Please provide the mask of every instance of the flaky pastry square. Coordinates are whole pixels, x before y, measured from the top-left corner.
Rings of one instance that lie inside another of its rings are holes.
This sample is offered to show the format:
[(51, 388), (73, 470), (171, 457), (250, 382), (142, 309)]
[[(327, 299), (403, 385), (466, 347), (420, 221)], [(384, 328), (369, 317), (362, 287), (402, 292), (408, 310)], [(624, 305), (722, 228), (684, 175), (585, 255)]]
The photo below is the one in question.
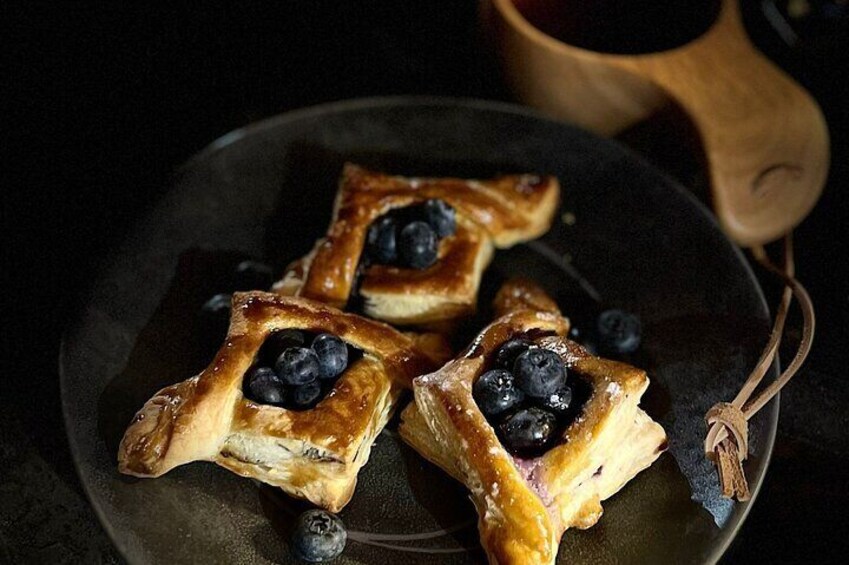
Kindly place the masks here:
[[(410, 387), (412, 378), (437, 368), (450, 352), (440, 336), (401, 333), (386, 324), (356, 316), (310, 300), (257, 291), (234, 295), (231, 322), (226, 340), (210, 365), (198, 375), (157, 392), (139, 411), (127, 429), (119, 447), (119, 471), (141, 477), (157, 477), (182, 464), (197, 461), (212, 461), (236, 473), (273, 485), (334, 512), (340, 510), (352, 497), (359, 469), (367, 462), (373, 442), (388, 420), (403, 389)], [(290, 328), (334, 334), (364, 353), (348, 367), (331, 390), (314, 408), (298, 411), (253, 402), (243, 395), (243, 379), (267, 336), (276, 331)]]
[[(408, 178), (373, 172), (353, 164), (346, 164), (342, 172), (332, 220), (327, 233), (307, 256), (291, 264), (274, 289), (283, 294), (309, 297), (341, 308), (348, 304), (355, 289), (363, 300), (363, 312), (368, 316), (401, 325), (421, 325), (460, 318), (474, 312), (482, 273), (492, 260), (494, 250), (539, 237), (549, 229), (559, 200), (559, 183), (555, 177), (532, 175), (508, 175), (489, 180), (468, 180), (453, 178)], [(443, 200), (457, 211), (457, 231), (440, 242), (437, 263), (421, 271), (394, 266), (361, 263), (369, 227), (378, 218), (391, 211), (422, 203), (430, 199)]]
[[(581, 346), (563, 337), (568, 329), (568, 321), (556, 312), (521, 309), (505, 314), (481, 332), (465, 351), (436, 372), (414, 379), (415, 403), (404, 409), (400, 431), (402, 438), (421, 454), (468, 487), (478, 513), (481, 542), (491, 563), (554, 563), (561, 536), (568, 527), (587, 528), (595, 524), (602, 513), (601, 501), (613, 495), (640, 471), (648, 467), (666, 448), (665, 431), (637, 406), (649, 383), (646, 373), (626, 364), (594, 357)], [(579, 415), (564, 430), (558, 442), (540, 457), (522, 458), (509, 454), (471, 396), (473, 384), (491, 363), (491, 357), (503, 342), (521, 336), (557, 353), (569, 370), (584, 382), (590, 391)]]

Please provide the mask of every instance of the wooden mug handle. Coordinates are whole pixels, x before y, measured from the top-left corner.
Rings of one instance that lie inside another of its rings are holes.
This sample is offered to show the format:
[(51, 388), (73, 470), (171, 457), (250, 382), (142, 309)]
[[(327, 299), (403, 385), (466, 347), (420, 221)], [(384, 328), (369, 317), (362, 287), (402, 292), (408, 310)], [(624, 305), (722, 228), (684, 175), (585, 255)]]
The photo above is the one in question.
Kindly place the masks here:
[(725, 231), (741, 245), (750, 246), (773, 241), (802, 221), (815, 204), (823, 188), (829, 164), (828, 131), (821, 111), (810, 95), (782, 71), (757, 51), (746, 35), (736, 0), (724, 0), (717, 21), (707, 33), (690, 43), (670, 51), (633, 57), (610, 57), (610, 62), (650, 79), (668, 93), (692, 119), (701, 134), (712, 184), (715, 210)]

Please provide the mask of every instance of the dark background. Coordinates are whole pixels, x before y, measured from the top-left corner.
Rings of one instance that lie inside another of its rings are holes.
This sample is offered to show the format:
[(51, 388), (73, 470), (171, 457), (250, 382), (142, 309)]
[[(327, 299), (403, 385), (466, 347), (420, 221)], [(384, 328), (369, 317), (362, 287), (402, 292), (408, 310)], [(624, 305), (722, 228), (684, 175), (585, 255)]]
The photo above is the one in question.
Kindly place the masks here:
[[(167, 188), (170, 173), (184, 160), (222, 134), (263, 117), (319, 102), (374, 95), (425, 94), (511, 99), (477, 33), (474, 0), (327, 2), (282, 2), (236, 3), (227, 8), (173, 4), (166, 8), (143, 4), (119, 6), (8, 4), (0, 6), (2, 135), (3, 321), (0, 384), (0, 562), (120, 562), (85, 499), (70, 458), (61, 417), (56, 362), (62, 329), (104, 254)], [(798, 39), (790, 45), (764, 15), (761, 2), (745, 3), (747, 29), (761, 48), (813, 92), (827, 116), (833, 141), (832, 172), (820, 205), (797, 232), (798, 271), (817, 304), (820, 326), (810, 361), (782, 396), (782, 412), (774, 459), (759, 499), (726, 559), (729, 563), (778, 559), (782, 562), (835, 561), (849, 550), (849, 497), (846, 469), (849, 458), (849, 381), (847, 377), (849, 305), (846, 244), (849, 112), (849, 31), (845, 2), (811, 2), (810, 16), (792, 22)], [(622, 134), (620, 138), (704, 196), (707, 187), (699, 162), (699, 148), (676, 109), (670, 108), (651, 121)], [(772, 304), (778, 289), (764, 279)]]

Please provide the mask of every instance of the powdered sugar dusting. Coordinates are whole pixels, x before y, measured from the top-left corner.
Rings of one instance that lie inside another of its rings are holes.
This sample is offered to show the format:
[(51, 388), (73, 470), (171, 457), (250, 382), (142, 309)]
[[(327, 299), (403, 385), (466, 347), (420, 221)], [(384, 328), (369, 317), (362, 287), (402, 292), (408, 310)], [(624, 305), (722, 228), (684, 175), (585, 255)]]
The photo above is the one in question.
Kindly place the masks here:
[(557, 354), (568, 368), (573, 366), (577, 360), (577, 357), (572, 349), (575, 345), (570, 346), (565, 339), (557, 336), (549, 336), (541, 339), (538, 343), (540, 347), (550, 350)]
[(498, 506), (493, 499), (489, 496), (485, 496), (484, 501), (485, 499), (486, 508), (483, 517), (485, 521), (502, 521), (503, 515)]

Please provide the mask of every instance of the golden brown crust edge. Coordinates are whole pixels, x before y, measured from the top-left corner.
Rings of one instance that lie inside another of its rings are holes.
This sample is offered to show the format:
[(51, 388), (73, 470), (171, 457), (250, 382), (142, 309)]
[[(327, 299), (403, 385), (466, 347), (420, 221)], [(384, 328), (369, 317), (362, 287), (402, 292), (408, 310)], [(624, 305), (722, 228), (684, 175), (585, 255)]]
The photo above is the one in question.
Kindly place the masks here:
[(435, 442), (447, 445), (470, 491), (479, 515), (479, 529), (482, 545), (492, 563), (550, 563), (557, 552), (552, 553), (555, 531), (552, 519), (541, 499), (527, 488), (525, 481), (478, 408), (470, 393), (473, 379), (481, 372), (485, 357), (503, 342), (519, 335), (562, 335), (568, 331), (568, 321), (552, 313), (521, 310), (510, 314), (487, 327), (464, 353), (435, 373), (418, 378), (414, 384), (416, 406), (433, 432)]
[(498, 290), (493, 301), (493, 307), (496, 319), (515, 311), (526, 310), (545, 312), (550, 312), (561, 315), (558, 305), (537, 283), (525, 277), (514, 277), (505, 282)]

